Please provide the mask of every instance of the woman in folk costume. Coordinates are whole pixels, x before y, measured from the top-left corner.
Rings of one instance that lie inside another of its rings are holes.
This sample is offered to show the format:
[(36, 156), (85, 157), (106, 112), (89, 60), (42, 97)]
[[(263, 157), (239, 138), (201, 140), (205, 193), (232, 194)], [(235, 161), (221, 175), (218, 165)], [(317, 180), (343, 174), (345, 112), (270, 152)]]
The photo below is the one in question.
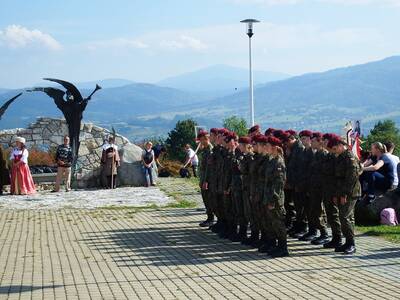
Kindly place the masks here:
[(103, 146), (102, 158), (101, 160), (103, 164), (103, 171), (107, 179), (107, 188), (115, 189), (117, 185), (116, 181), (117, 169), (119, 167), (120, 163), (120, 159), (117, 145), (114, 145), (115, 141), (113, 137), (109, 137), (108, 143)]
[(32, 194), (36, 192), (34, 183), (29, 168), (28, 163), (28, 159), (29, 153), (25, 146), (25, 138), (17, 137), (15, 140), (16, 146), (11, 153), (10, 157), (11, 163), (11, 194), (16, 195), (23, 195)]

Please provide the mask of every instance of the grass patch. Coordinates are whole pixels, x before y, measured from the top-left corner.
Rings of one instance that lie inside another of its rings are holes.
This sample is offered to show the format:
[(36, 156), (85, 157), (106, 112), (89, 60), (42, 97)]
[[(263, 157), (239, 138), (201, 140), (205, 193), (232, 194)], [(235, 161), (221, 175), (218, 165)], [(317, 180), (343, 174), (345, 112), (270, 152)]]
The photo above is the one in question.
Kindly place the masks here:
[(182, 199), (178, 201), (177, 202), (168, 204), (165, 208), (193, 208), (197, 206), (196, 202), (186, 200)]
[(375, 236), (384, 238), (386, 240), (396, 243), (400, 243), (400, 226), (395, 226), (379, 225), (377, 226), (358, 226), (357, 225), (356, 230), (366, 235), (371, 236)]

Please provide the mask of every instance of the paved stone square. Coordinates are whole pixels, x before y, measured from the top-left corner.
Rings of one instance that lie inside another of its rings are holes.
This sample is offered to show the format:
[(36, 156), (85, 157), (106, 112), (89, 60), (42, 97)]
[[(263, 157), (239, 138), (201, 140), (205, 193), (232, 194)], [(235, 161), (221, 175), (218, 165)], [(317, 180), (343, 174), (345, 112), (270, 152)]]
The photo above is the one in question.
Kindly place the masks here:
[[(358, 253), (351, 258), (302, 242), (290, 240), (291, 258), (271, 259), (248, 248), (218, 238), (208, 230), (198, 227), (198, 222), (204, 219), (203, 212), (198, 209), (142, 209), (126, 207), (122, 209), (16, 209), (0, 208), (0, 299), (398, 299), (400, 287), (400, 246), (373, 237), (357, 236)], [(162, 182), (161, 187), (165, 191), (165, 183), (170, 189), (174, 185), (181, 187), (184, 183), (177, 179)]]

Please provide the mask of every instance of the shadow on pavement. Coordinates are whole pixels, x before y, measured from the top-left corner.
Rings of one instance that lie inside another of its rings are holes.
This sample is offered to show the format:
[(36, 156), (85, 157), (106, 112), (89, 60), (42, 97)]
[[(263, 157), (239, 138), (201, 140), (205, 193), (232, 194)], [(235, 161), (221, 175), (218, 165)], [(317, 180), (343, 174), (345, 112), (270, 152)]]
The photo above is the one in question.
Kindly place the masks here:
[(18, 293), (31, 292), (37, 290), (49, 289), (53, 289), (63, 286), (61, 285), (53, 285), (41, 286), (21, 285), (12, 285), (8, 286), (0, 286), (0, 294), (11, 294)]

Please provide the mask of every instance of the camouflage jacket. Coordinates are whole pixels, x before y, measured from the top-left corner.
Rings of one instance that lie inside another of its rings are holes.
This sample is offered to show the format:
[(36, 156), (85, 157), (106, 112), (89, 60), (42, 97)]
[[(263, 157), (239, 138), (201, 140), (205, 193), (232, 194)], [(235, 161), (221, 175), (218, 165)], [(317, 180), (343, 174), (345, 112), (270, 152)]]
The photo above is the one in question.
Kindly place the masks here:
[(257, 175), (256, 194), (256, 198), (255, 200), (260, 203), (263, 199), (265, 186), (266, 176), (266, 171), (269, 167), (271, 161), (271, 157), (269, 156), (262, 156), (262, 160), (260, 161), (258, 170), (257, 171)]
[(262, 199), (263, 204), (272, 204), (276, 207), (284, 207), (284, 188), (286, 180), (286, 169), (284, 159), (280, 156), (274, 158), (270, 159), (269, 163), (265, 171), (265, 176), (263, 200)]
[(209, 178), (212, 174), (212, 159), (213, 149), (211, 144), (206, 148), (202, 149), (200, 152), (200, 156), (199, 175), (200, 185), (202, 186), (204, 182), (209, 182)]
[(254, 158), (254, 155), (251, 153), (247, 153), (249, 154), (244, 154), (239, 166), (242, 178), (242, 190), (245, 191), (249, 191), (250, 189), (251, 180), (250, 167)]
[(250, 200), (255, 202), (256, 198), (256, 192), (257, 186), (258, 180), (257, 182), (258, 174), (258, 170), (262, 161), (264, 157), (261, 155), (257, 153), (256, 152), (253, 156), (253, 161), (252, 159), (249, 165), (249, 178), (250, 186), (249, 184)]
[(293, 145), (289, 155), (287, 158), (287, 184), (292, 188), (296, 187), (297, 181), (301, 176), (301, 156), (304, 150), (304, 147), (301, 141), (297, 140), (294, 145)]
[(233, 155), (230, 152), (228, 155), (229, 161), (227, 162), (228, 166), (227, 167), (231, 169), (230, 190), (233, 191), (238, 191), (242, 190), (242, 179), (241, 174), (240, 165), (244, 158), (244, 156), (242, 152), (238, 149), (237, 148)]
[(309, 191), (310, 185), (311, 168), (311, 164), (314, 158), (314, 153), (312, 149), (310, 148), (306, 149), (306, 147), (300, 156), (300, 159), (298, 167), (299, 168), (295, 185), (298, 191), (306, 192)]
[(358, 160), (351, 151), (347, 150), (341, 154), (337, 157), (336, 161), (335, 170), (335, 185), (336, 187), (335, 192), (335, 196), (339, 197), (343, 196), (352, 197), (357, 197), (361, 196), (361, 186), (359, 180), (360, 168), (360, 164)]
[(220, 146), (218, 146), (218, 151), (216, 154), (216, 177), (217, 189), (216, 189), (219, 194), (223, 194), (224, 190), (224, 184), (225, 168), (224, 168), (226, 153), (227, 153), (226, 149)]
[(323, 150), (319, 150), (314, 153), (313, 158), (310, 164), (309, 171), (309, 189), (316, 191), (314, 190), (322, 191), (323, 188), (322, 183), (323, 185), (323, 177), (322, 175), (323, 167), (324, 160), (327, 153), (327, 151), (322, 149)]
[(321, 174), (322, 187), (324, 195), (324, 198), (331, 199), (335, 194), (336, 187), (335, 184), (335, 174), (336, 156), (333, 154), (326, 151), (323, 157), (322, 165)]

